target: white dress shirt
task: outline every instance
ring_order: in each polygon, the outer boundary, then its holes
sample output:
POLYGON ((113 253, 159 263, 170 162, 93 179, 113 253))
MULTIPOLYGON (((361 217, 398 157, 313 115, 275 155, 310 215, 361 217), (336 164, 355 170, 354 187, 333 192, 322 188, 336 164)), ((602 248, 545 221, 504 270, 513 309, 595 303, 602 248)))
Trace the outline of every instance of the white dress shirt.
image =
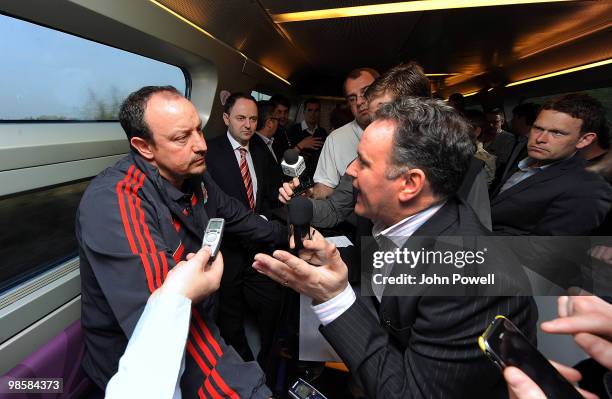
POLYGON ((255 171, 254 166, 249 148, 249 142, 244 147, 237 141, 236 141, 228 131, 227 136, 234 151, 239 168, 240 168, 241 156, 239 148, 243 147, 247 149, 246 157, 253 188, 253 197, 255 201, 257 197, 257 177, 255 171))
POLYGON ((315 132, 318 127, 318 125, 314 125, 316 126, 312 129, 309 128, 305 120, 304 119, 301 123, 301 129, 306 131, 312 136, 315 132))
MULTIPOLYGON (((380 237, 384 237, 390 241, 399 248, 403 247, 408 238, 440 209, 444 206, 445 201, 404 219, 394 225, 387 228, 376 222, 373 228, 373 235, 375 240, 380 243, 380 237)), ((349 283, 342 293, 331 299, 318 305, 312 306, 313 310, 321 322, 324 326, 330 323, 352 306, 356 299, 356 295, 349 283)), ((380 302, 382 296, 375 295, 380 302)), ((390 273, 391 269, 386 272, 390 273)))
POLYGON ((162 290, 153 295, 148 301, 129 341, 126 350, 120 359, 117 373, 112 377, 107 385, 105 399, 144 398, 181 399, 180 380, 184 370, 184 356, 191 312, 191 301, 184 296, 172 293, 167 293, 162 290))

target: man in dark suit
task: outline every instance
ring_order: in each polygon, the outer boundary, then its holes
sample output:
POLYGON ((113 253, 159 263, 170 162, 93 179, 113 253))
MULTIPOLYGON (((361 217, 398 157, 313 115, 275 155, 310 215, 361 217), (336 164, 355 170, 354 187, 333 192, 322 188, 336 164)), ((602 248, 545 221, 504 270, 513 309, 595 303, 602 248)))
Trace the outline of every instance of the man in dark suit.
POLYGON ((290 141, 304 158, 306 165, 306 172, 311 178, 316 168, 322 146, 327 136, 327 131, 323 128, 319 126, 321 105, 318 99, 312 98, 304 100, 304 120, 300 123, 293 125, 288 132, 290 141))
MULTIPOLYGON (((584 170, 585 161, 578 152, 592 143, 601 129, 605 128, 605 111, 596 100, 585 94, 570 94, 550 101, 544 105, 532 127, 526 145, 528 156, 519 160, 515 169, 505 171, 503 180, 494 191, 491 202, 494 233, 500 235, 587 235, 600 225, 611 206, 612 192, 609 185, 600 177, 584 170)), ((521 154, 522 148, 517 146, 510 159, 521 154)))
MULTIPOLYGON (((249 95, 234 92, 227 100, 224 106, 223 118, 228 129, 227 133, 209 141, 206 160, 210 174, 224 192, 240 201, 254 213, 263 214, 275 207, 279 182, 271 177, 279 174, 274 170, 277 166, 267 147, 260 138, 254 136, 258 118, 257 102, 249 95)), ((273 337, 280 305, 280 287, 270 279, 255 272, 250 267, 255 251, 263 250, 231 234, 224 235, 222 246, 226 266, 221 282, 219 294, 219 305, 218 324, 222 335, 246 361, 254 358, 246 338, 244 327, 244 319, 246 311, 250 311, 255 317, 255 321, 260 333, 261 347, 258 357, 261 366, 266 370, 268 356, 273 337)))
POLYGON ((291 106, 289 99, 282 95, 276 94, 271 97, 270 100, 274 107, 273 115, 278 121, 278 125, 273 146, 274 151, 277 159, 281 162, 285 151, 295 145, 295 143, 291 143, 288 134, 288 120, 289 110, 291 106))
MULTIPOLYGON (((274 144, 277 138, 276 134, 280 125, 279 118, 274 116, 274 111, 275 107, 273 103, 269 101, 260 101, 257 103, 258 113, 258 118, 256 134, 251 138, 251 143, 259 148, 264 145, 267 148, 265 164, 269 167, 269 184, 272 191, 272 195, 276 194, 276 189, 275 184, 282 184, 283 176, 281 165, 282 157, 277 156, 274 144)), ((268 203, 268 207, 275 208, 281 204, 273 201, 268 203)))
MULTIPOLYGON (((313 309, 324 326, 320 330, 360 383, 368 398, 462 398, 503 397, 506 392, 501 375, 476 346, 477 339, 497 313, 507 316, 533 341, 535 334, 535 313, 532 298, 521 296, 436 296, 433 292, 445 294, 446 290, 429 284, 399 287, 405 296, 394 296, 388 286, 380 285, 373 279, 362 283, 362 289, 371 285, 375 298, 357 298, 347 279, 347 268, 334 245, 315 232, 314 240, 304 240, 305 251, 300 252, 300 259, 284 251, 276 251, 273 257, 259 253, 253 266, 259 271, 313 299, 313 309)), ((358 148, 358 158, 346 170, 353 178, 358 195, 355 212, 372 220, 374 240, 389 254, 408 247, 411 236, 479 236, 487 233, 472 210, 454 197, 466 171, 474 150, 467 123, 455 110, 441 101, 429 99, 403 98, 382 107, 365 131, 358 148)), ((385 277, 407 271, 398 260, 378 269, 385 277)), ((508 291, 519 292, 521 282, 502 275, 508 291)), ((425 273, 431 270, 423 266, 425 273)))

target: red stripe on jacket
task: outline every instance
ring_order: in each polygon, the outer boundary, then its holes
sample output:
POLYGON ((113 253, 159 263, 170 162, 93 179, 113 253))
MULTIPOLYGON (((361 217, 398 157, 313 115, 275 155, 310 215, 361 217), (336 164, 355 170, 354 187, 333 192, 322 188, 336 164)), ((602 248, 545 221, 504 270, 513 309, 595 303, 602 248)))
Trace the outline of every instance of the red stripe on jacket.
POLYGON ((135 168, 133 164, 128 170, 128 172, 124 179, 123 179, 117 183, 116 188, 121 217, 125 232, 130 248, 133 253, 137 253, 136 247, 130 227, 125 206, 125 200, 122 191, 124 185, 130 180, 132 172, 135 168))
POLYGON ((139 172, 133 164, 128 170, 127 176, 117 184, 116 189, 122 222, 130 248, 133 254, 139 254, 142 261, 148 287, 152 293, 155 289, 152 272, 151 269, 146 252, 143 251, 139 253, 131 231, 132 227, 138 236, 137 224, 132 225, 131 222, 135 220, 133 205, 131 201, 131 185, 134 180, 134 175, 132 174, 134 171, 139 172), (126 201, 130 211, 129 216, 125 206, 126 201))
POLYGON ((214 349, 218 356, 221 357, 222 355, 223 354, 219 345, 212 335, 210 331, 197 311, 192 312, 192 313, 198 324, 204 333, 206 337, 207 340, 214 349))
MULTIPOLYGON (((155 267, 156 273, 156 279, 157 287, 160 287, 162 284, 161 274, 162 275, 160 263, 159 261, 156 247, 150 234, 149 228, 144 219, 144 213, 142 209, 140 196, 138 198, 137 192, 142 186, 146 177, 144 173, 140 172, 139 181, 137 187, 134 191, 134 195, 136 199, 136 208, 139 214, 139 221, 142 227, 143 232, 149 246, 149 251, 148 251, 151 255, 155 267)), ((147 251, 145 245, 144 250, 147 251)))
MULTIPOLYGON (((215 369, 216 360, 210 352, 193 326, 192 324, 190 327, 191 334, 193 335, 213 367, 211 375, 216 384, 220 387, 224 394, 233 399, 239 399, 239 397, 225 382, 215 369)), ((223 354, 218 343, 214 338, 196 309, 192 309, 192 319, 195 319, 198 325, 204 333, 206 340, 213 348, 220 358, 223 354)))
MULTIPOLYGON (((190 340, 188 340, 186 347, 188 352, 194 359, 202 371, 205 376, 205 381, 203 386, 210 395, 214 398, 222 398, 220 396, 212 385, 208 380, 211 370, 205 363, 190 340)), ((201 386, 198 392, 199 397, 204 398, 206 397, 203 392, 201 386)))

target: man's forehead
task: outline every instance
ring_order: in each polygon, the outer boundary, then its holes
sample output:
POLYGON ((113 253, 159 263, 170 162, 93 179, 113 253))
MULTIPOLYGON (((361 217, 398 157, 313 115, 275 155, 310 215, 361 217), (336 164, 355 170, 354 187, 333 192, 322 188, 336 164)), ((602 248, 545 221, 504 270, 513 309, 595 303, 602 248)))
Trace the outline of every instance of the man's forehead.
POLYGON ((386 89, 384 92, 371 96, 372 97, 367 100, 371 102, 389 103, 394 101, 395 99, 395 95, 386 89))
POLYGON ((544 128, 551 129, 556 128, 567 131, 572 130, 581 131, 583 120, 578 118, 575 118, 569 114, 554 110, 542 110, 538 115, 534 124, 539 125, 544 128))
POLYGON ((375 79, 369 72, 363 71, 358 77, 353 79, 348 77, 345 82, 345 86, 347 94, 356 94, 361 91, 368 87, 375 79))
POLYGON ((188 99, 174 93, 166 92, 160 92, 152 95, 147 101, 144 112, 144 119, 146 120, 151 118, 168 117, 183 115, 186 112, 193 112, 197 114, 195 107, 188 99))
POLYGON ((249 99, 239 98, 241 99, 237 99, 230 111, 230 114, 243 114, 247 113, 252 114, 254 113, 257 114, 257 106, 255 102, 249 99))
POLYGON ((365 130, 361 142, 369 142, 374 141, 378 143, 382 140, 392 139, 396 126, 396 122, 392 120, 386 119, 375 119, 365 130))
POLYGON ((288 110, 288 107, 282 104, 277 104, 274 110, 274 112, 282 112, 288 110))

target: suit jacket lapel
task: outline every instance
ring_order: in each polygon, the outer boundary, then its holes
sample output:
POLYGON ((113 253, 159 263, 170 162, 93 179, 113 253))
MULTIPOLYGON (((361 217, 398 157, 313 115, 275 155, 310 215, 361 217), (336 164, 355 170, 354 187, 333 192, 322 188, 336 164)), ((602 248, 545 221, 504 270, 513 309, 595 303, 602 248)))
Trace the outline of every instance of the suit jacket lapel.
POLYGON ((261 206, 262 196, 264 189, 263 185, 265 177, 264 178, 265 172, 266 155, 263 151, 268 151, 267 148, 262 148, 257 141, 260 140, 262 145, 265 147, 267 147, 263 141, 256 135, 254 135, 251 140, 249 145, 249 149, 253 163, 255 171, 256 178, 258 179, 258 188, 255 200, 256 208, 258 208, 261 206))
POLYGON ((578 167, 581 160, 577 154, 571 158, 549 167, 525 179, 495 196, 491 201, 492 206, 515 194, 519 193, 535 184, 543 182, 557 177, 565 173, 567 169, 578 167))
POLYGON ((492 197, 496 196, 503 185, 512 174, 518 169, 517 164, 522 159, 519 159, 523 151, 526 147, 527 143, 527 137, 518 137, 516 145, 515 145, 502 174, 500 180, 496 184, 492 193, 492 197))
MULTIPOLYGON (((418 247, 426 247, 433 244, 433 240, 430 240, 429 237, 436 237, 443 234, 452 226, 457 222, 458 216, 458 208, 456 199, 450 198, 446 204, 419 228, 415 232, 411 237, 423 237, 423 241, 422 245, 415 245, 418 247)), ((385 296, 383 291, 380 307, 380 312, 381 318, 388 317, 387 315, 392 315, 397 314, 398 300, 398 296, 385 296)), ((414 297, 404 297, 407 303, 415 303, 418 297, 416 292, 414 297)), ((414 247, 414 240, 412 240, 411 247, 414 247)), ((402 307, 405 305, 402 302, 402 307)), ((414 288, 419 289, 419 287, 414 288)))
POLYGON ((243 199, 242 200, 243 204, 248 204, 248 199, 246 191, 240 170, 240 167, 236 159, 235 151, 226 135, 222 142, 222 146, 221 148, 227 157, 228 163, 228 168, 227 172, 229 181, 234 181, 238 182, 237 189, 243 199))

